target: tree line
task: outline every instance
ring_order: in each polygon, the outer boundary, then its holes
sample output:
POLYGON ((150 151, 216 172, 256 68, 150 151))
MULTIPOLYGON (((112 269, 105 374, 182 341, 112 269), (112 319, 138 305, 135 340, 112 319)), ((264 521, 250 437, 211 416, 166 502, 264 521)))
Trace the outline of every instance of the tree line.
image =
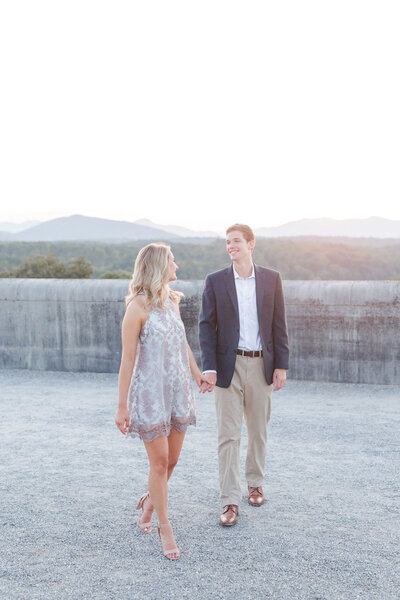
MULTIPOLYGON (((284 279, 323 280, 371 280, 400 279, 400 241, 367 240, 324 238, 280 238, 276 239, 258 239, 254 252, 255 263, 279 270, 284 279)), ((0 247, 0 277, 18 277, 105 278, 131 278, 136 255, 144 242, 116 244, 63 242, 1 242, 0 247)), ((229 265, 230 261, 226 253, 224 240, 214 240, 207 243, 173 243, 172 247, 179 269, 177 278, 185 280, 204 279, 207 274, 229 265)))

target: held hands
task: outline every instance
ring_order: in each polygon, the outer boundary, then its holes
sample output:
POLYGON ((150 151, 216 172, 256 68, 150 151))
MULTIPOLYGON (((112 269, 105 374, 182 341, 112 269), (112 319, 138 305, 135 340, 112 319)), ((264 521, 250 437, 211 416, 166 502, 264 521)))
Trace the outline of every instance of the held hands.
POLYGON ((276 391, 280 390, 286 383, 286 369, 275 369, 273 373, 273 390, 276 391))
POLYGON ((206 392, 211 392, 214 388, 216 384, 217 378, 217 377, 216 373, 212 372, 207 372, 209 373, 204 373, 201 375, 202 379, 202 385, 200 389, 202 393, 206 392))
POLYGON ((127 408, 118 408, 115 419, 115 423, 117 427, 118 427, 122 434, 126 435, 127 432, 130 424, 130 417, 127 408))
POLYGON ((199 372, 199 373, 194 376, 196 382, 199 388, 200 393, 211 392, 213 389, 215 385, 216 379, 216 374, 214 373, 209 373, 203 374, 199 372), (211 376, 209 375, 214 376, 214 381, 213 383, 213 378, 208 377, 211 376))

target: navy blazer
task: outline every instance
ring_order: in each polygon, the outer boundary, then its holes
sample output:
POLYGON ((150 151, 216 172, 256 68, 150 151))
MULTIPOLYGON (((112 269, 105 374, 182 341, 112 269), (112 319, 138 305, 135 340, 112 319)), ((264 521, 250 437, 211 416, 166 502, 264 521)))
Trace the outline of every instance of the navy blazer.
MULTIPOLYGON (((236 357, 235 351, 238 347, 239 335, 239 316, 238 303, 234 278, 233 266, 207 275, 203 292, 199 328, 199 332, 203 371, 210 370, 217 371, 217 386, 225 388, 229 386, 234 372, 236 357)), ((267 384, 272 384, 273 371, 277 368, 289 369, 289 351, 287 327, 281 277, 277 271, 254 265, 256 288, 256 299, 260 336, 263 352, 264 368, 267 384)))

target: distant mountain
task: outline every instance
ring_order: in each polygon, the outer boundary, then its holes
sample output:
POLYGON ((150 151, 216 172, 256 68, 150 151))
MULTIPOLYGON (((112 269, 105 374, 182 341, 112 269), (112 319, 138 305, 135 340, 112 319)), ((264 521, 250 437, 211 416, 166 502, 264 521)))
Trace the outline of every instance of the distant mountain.
MULTIPOLYGON (((76 241, 121 242, 141 240, 152 241, 183 241, 197 243, 207 243, 212 239, 221 237, 218 233, 210 231, 197 231, 174 225, 165 226, 156 224, 144 218, 135 222, 118 221, 78 215, 73 215, 43 222, 14 233, 1 228, 14 224, 0 223, 0 241, 76 241)), ((296 237, 300 236, 319 237, 393 239, 400 239, 400 220, 391 220, 378 217, 371 217, 367 219, 354 219, 338 220, 327 218, 292 221, 277 227, 263 227, 255 229, 257 237, 296 237)))
POLYGON ((26 229, 34 226, 42 222, 37 220, 36 220, 34 221, 27 221, 20 223, 4 222, 0 222, 0 232, 3 233, 3 232, 16 233, 22 231, 26 229))
POLYGON ((180 239, 176 235, 158 229, 123 221, 117 221, 79 215, 71 215, 73 216, 58 218, 45 222, 13 235, 10 240, 21 241, 112 241, 120 242, 132 240, 173 240, 180 239))
MULTIPOLYGON (((79 215, 58 218, 37 224, 22 231, 12 233, 0 227, 0 241, 98 241, 119 242, 139 240, 149 240, 178 241, 185 238, 208 238, 215 238, 220 236, 214 232, 196 231, 177 226, 166 226, 158 225, 147 219, 143 219, 135 222, 117 221, 79 215)), ((2 223, 6 226, 11 224, 2 223)))
POLYGON ((339 237, 360 237, 383 238, 400 238, 400 220, 391 220, 379 217, 372 217, 365 219, 351 219, 339 220, 327 218, 315 219, 306 219, 290 222, 277 227, 264 228, 259 228, 255 230, 255 234, 260 237, 280 237, 315 236, 328 237, 332 236, 339 237))
POLYGON ((221 236, 214 231, 198 231, 179 226, 170 225, 166 225, 168 226, 157 224, 147 219, 141 219, 134 222, 138 224, 156 228, 183 237, 192 237, 201 238, 199 237, 216 238, 221 236))

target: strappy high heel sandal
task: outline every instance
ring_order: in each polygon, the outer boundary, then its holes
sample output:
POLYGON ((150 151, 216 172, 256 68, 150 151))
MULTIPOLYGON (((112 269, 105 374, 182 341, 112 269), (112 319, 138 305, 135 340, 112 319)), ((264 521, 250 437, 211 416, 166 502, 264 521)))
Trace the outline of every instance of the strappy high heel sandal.
POLYGON ((176 560, 180 558, 180 552, 176 544, 171 524, 169 523, 158 525, 158 533, 160 537, 162 543, 163 549, 163 553, 165 557, 171 560, 176 560), (164 539, 161 535, 161 527, 163 530, 164 539))
MULTIPOLYGON (((147 492, 141 496, 136 507, 137 510, 142 510, 142 515, 144 511, 144 504, 147 499, 151 501, 150 497, 149 492, 147 492)), ((152 525, 151 521, 144 523, 140 523, 139 519, 138 525, 142 532, 146 533, 150 533, 152 529, 152 525)))

